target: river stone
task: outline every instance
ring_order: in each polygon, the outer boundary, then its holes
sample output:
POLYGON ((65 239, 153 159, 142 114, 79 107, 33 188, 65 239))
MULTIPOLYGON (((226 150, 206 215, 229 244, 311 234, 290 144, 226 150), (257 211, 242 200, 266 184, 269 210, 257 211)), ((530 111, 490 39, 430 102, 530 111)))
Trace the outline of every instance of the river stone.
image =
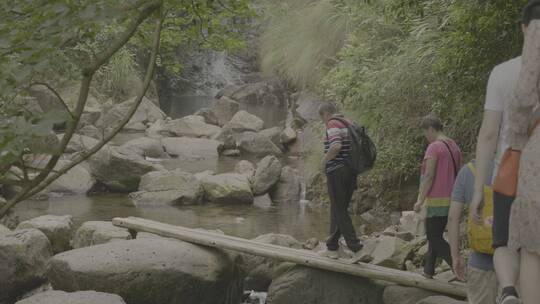
MULTIPOLYGON (((73 153, 77 152, 86 151, 92 148, 100 142, 96 139, 88 136, 76 134, 73 134, 66 148, 65 153, 73 153)), ((64 134, 57 135, 59 140, 62 140, 64 134)))
POLYGON ((282 143, 281 142, 281 137, 280 137, 282 130, 280 127, 273 127, 271 128, 265 129, 259 132, 262 136, 263 135, 271 140, 278 148, 282 149, 283 147, 282 143))
POLYGON ((251 132, 243 132, 237 139, 237 145, 242 152, 245 153, 257 155, 282 155, 282 150, 278 147, 267 137, 259 133, 251 132))
POLYGON ((112 294, 92 291, 80 291, 69 293, 62 291, 54 290, 50 290, 45 292, 39 293, 20 301, 19 301, 14 304, 125 304, 124 300, 120 296, 112 294))
POLYGON ((250 161, 244 160, 242 160, 236 164, 234 170, 235 173, 241 174, 246 176, 250 179, 252 178, 255 173, 255 166, 250 161))
POLYGON ((179 137, 206 138, 210 138, 217 135, 221 132, 221 128, 215 125, 207 124, 202 116, 192 115, 181 118, 173 120, 166 122, 164 128, 167 132, 179 137))
POLYGON ((437 294, 432 292, 422 289, 411 287, 407 287, 396 285, 392 285, 385 288, 383 295, 383 304, 415 304, 419 301, 426 298, 432 296, 437 294))
POLYGON ((173 171, 160 171, 150 172, 144 175, 141 179, 138 192, 132 193, 128 196, 137 204, 146 203, 158 203, 196 204, 201 202, 203 197, 203 189, 199 180, 191 174, 178 169, 173 171))
POLYGON ((226 124, 225 124, 224 128, 233 130, 233 131, 237 132, 252 131, 257 132, 262 130, 264 126, 264 121, 258 117, 243 110, 241 110, 235 114, 231 120, 226 124))
POLYGON ((301 184, 299 176, 298 171, 286 165, 281 171, 280 177, 278 182, 274 188, 271 193, 272 200, 277 203, 296 203, 300 201, 301 189, 301 184))
POLYGON ((129 149, 133 151, 137 154, 144 157, 159 158, 163 158, 167 156, 165 152, 162 144, 159 138, 140 137, 129 141, 122 145, 123 148, 129 149))
POLYGON ((53 253, 56 254, 70 249, 70 241, 74 231, 74 229, 71 215, 58 216, 54 215, 44 215, 22 222, 17 226, 17 230, 32 228, 38 229, 45 234, 50 241, 53 253))
POLYGON ((280 135, 280 139, 281 143, 286 145, 293 142, 297 139, 297 135, 296 131, 292 128, 291 127, 287 127, 282 131, 280 135))
POLYGON ((268 291, 267 304, 327 304, 331 303, 348 304, 380 304, 384 287, 368 279, 332 272, 300 266, 296 266, 272 281, 268 291))
POLYGON ((272 207, 273 205, 270 195, 266 194, 264 195, 255 197, 254 200, 254 206, 255 206, 262 209, 268 209, 272 207))
POLYGON ((68 251, 55 256, 51 261, 48 276, 53 288, 66 291, 85 290, 93 290, 117 294, 131 304, 146 304, 150 303, 169 304, 186 303, 209 304, 236 304, 241 302, 242 288, 238 269, 232 257, 218 250, 196 246, 189 243, 161 238, 144 238, 133 240, 116 242, 68 251))
POLYGON ((219 157, 218 150, 221 146, 221 142, 209 139, 189 138, 179 138, 170 137, 161 139, 166 152, 170 155, 177 157, 182 160, 197 160, 216 159, 219 157))
POLYGON ((126 240, 130 240, 132 237, 127 229, 115 226, 111 222, 103 221, 89 221, 84 223, 75 233, 73 240, 73 248, 79 248, 112 242, 126 240))
POLYGON ((95 179, 102 183, 110 190, 120 192, 132 192, 137 190, 141 176, 149 172, 159 170, 159 167, 147 161, 141 156, 137 154, 132 150, 120 147, 105 146, 101 150, 91 157, 89 161, 90 170, 95 179))
POLYGON ((92 125, 86 125, 78 130, 77 133, 78 134, 92 138, 98 140, 102 140, 103 136, 103 131, 92 125))
POLYGON ((372 263, 376 265, 392 268, 399 269, 403 269, 406 260, 410 255, 414 247, 414 246, 407 242, 406 242, 399 238, 390 236, 383 235, 378 239, 378 243, 375 249, 372 254, 373 258, 372 263))
MULTIPOLYGON (((143 99, 128 124, 131 129, 140 127, 135 127, 137 126, 150 124, 155 122, 160 119, 165 119, 166 116, 161 109, 145 96, 143 99)), ((103 112, 100 118, 97 120, 96 125, 99 128, 113 128, 118 125, 120 121, 124 119, 135 101, 135 97, 114 106, 108 110, 103 112)))
POLYGON ((211 108, 201 108, 203 109, 199 109, 194 115, 203 117, 204 118, 204 122, 211 125, 219 126, 219 122, 218 118, 214 112, 211 108))
POLYGON ((253 193, 256 195, 260 195, 266 193, 277 183, 279 179, 281 174, 282 168, 281 162, 274 156, 267 156, 260 161, 257 165, 257 169, 253 178, 253 193))
POLYGON ((236 102, 226 97, 223 97, 217 100, 216 100, 212 107, 213 112, 217 118, 219 126, 223 126, 232 119, 232 118, 240 109, 240 105, 236 102))
MULTIPOLYGON (((96 181, 85 166, 79 164, 72 168, 66 173, 62 175, 54 181, 46 188, 45 192, 52 192, 74 194, 85 194, 91 190, 95 186, 96 181)), ((59 170, 71 163, 71 161, 63 160, 59 160, 54 169, 59 170)))
POLYGON ((468 303, 464 301, 460 301, 444 296, 431 296, 417 302, 417 304, 466 304, 468 303))
POLYGON ((244 175, 229 173, 216 175, 207 176, 202 179, 202 184, 205 192, 205 196, 210 202, 221 203, 242 203, 249 204, 253 203, 254 198, 253 195, 248 178, 244 175))
POLYGON ((237 149, 237 141, 241 134, 234 131, 230 129, 223 128, 220 133, 216 134, 212 139, 219 141, 223 143, 222 150, 228 149, 229 150, 233 150, 237 149))
POLYGON ((50 243, 46 235, 36 229, 24 229, 5 233, 0 235, 0 303, 7 302, 42 284, 46 279, 46 270, 48 261, 52 253, 50 243))

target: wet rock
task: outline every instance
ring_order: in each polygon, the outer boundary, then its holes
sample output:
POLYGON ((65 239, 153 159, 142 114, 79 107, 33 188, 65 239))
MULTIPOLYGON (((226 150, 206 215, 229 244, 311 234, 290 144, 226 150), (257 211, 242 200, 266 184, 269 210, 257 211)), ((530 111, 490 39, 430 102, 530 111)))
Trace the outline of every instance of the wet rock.
POLYGON ((168 157, 166 154, 160 139, 158 138, 141 137, 129 141, 122 145, 123 148, 128 149, 133 151, 137 154, 143 157, 160 158, 168 157))
POLYGON ((277 183, 280 178, 282 167, 281 162, 274 156, 267 156, 260 161, 257 165, 257 169, 253 178, 253 193, 256 195, 260 195, 266 193, 277 183))
POLYGON ((467 302, 455 300, 455 299, 443 296, 432 296, 427 298, 426 298, 416 303, 419 304, 466 304, 467 302))
POLYGON ((185 205, 186 204, 197 204, 201 202, 203 197, 203 190, 200 181, 193 175, 179 169, 172 171, 158 171, 150 172, 142 176, 138 192, 131 193, 129 196, 137 205, 142 204, 161 204, 172 203, 185 205))
POLYGON ((243 153, 258 155, 281 155, 283 151, 273 143, 270 139, 263 135, 259 133, 251 132, 243 132, 237 139, 237 145, 243 153))
POLYGON ((102 140, 103 136, 103 131, 92 125, 86 125, 77 131, 77 135, 78 134, 92 138, 98 140, 102 140))
POLYGON ((254 206, 255 206, 262 209, 268 209, 273 207, 273 203, 269 195, 267 194, 264 195, 255 197, 254 202, 254 206))
POLYGON ((170 155, 177 157, 182 160, 197 160, 216 159, 219 157, 218 150, 221 146, 221 142, 209 139, 187 138, 177 138, 169 137, 167 138, 163 138, 162 143, 166 152, 170 155))
MULTIPOLYGON (((66 148, 65 153, 73 153, 77 152, 86 151, 92 148, 100 142, 98 140, 91 137, 85 136, 86 135, 73 134, 66 148)), ((59 140, 62 140, 64 134, 57 135, 59 140)))
POLYGON ((200 247, 189 243, 161 238, 144 238, 128 241, 116 242, 69 251, 55 256, 51 261, 48 276, 53 288, 66 291, 83 290, 96 290, 120 295, 127 303, 134 304, 158 303, 163 304, 189 303, 210 304, 239 304, 242 293, 239 271, 233 258, 218 250, 200 247))
POLYGON ((245 175, 250 179, 252 178, 255 173, 255 166, 250 162, 246 160, 242 160, 235 165, 235 167, 234 172, 240 174, 245 175))
POLYGON ((267 304, 286 304, 295 303, 326 304, 330 303, 351 304, 363 303, 368 304, 380 304, 384 287, 370 280, 362 278, 331 272, 300 266, 296 266, 272 281, 268 291, 267 304))
POLYGON ((290 127, 287 127, 282 131, 280 135, 280 139, 281 143, 286 145, 291 143, 295 141, 297 138, 297 134, 295 130, 290 127))
POLYGON ((38 286, 46 280, 46 273, 47 263, 50 258, 52 253, 50 243, 46 235, 36 229, 24 229, 5 233, 0 235, 0 303, 5 301, 9 303, 13 299, 38 286))
POLYGON ((199 110, 193 115, 204 117, 204 122, 207 124, 219 126, 219 122, 218 118, 214 112, 211 108, 203 108, 199 110))
POLYGON ((412 287, 408 287, 393 285, 385 288, 383 295, 383 304, 415 304, 419 301, 426 298, 437 294, 433 292, 428 291, 421 289, 412 287))
POLYGON ((50 290, 45 292, 39 293, 20 301, 16 302, 15 304, 90 304, 125 304, 124 300, 120 296, 106 293, 91 291, 80 291, 68 293, 63 291, 54 290, 50 290))
POLYGON ((173 134, 173 136, 185 137, 200 138, 211 138, 215 136, 221 132, 221 128, 215 125, 207 124, 202 116, 191 115, 179 119, 173 120, 166 122, 164 127, 164 131, 168 134, 173 134))
POLYGON ((202 184, 205 192, 206 199, 214 203, 252 204, 254 199, 249 180, 246 176, 238 174, 226 173, 228 174, 222 174, 204 177, 202 180, 202 184))
POLYGON ((232 118, 240 109, 240 105, 236 102, 226 97, 222 97, 215 102, 212 107, 213 112, 217 118, 219 126, 223 126, 232 119, 232 118))
POLYGON ((88 162, 92 176, 97 180, 106 186, 109 190, 120 192, 132 192, 137 190, 139 185, 140 179, 143 175, 149 172, 159 170, 159 167, 147 161, 141 156, 130 149, 106 146, 91 157, 88 162))
MULTIPOLYGON (((166 116, 161 109, 149 99, 144 96, 141 103, 138 107, 132 118, 130 119, 128 124, 130 129, 139 128, 138 126, 151 124, 160 119, 165 119, 166 116)), ((118 125, 120 121, 124 119, 136 100, 132 98, 119 104, 114 105, 108 110, 103 112, 101 116, 96 123, 96 127, 104 129, 111 129, 118 125)))
POLYGON ((90 221, 84 223, 75 233, 73 240, 73 248, 79 248, 112 242, 126 240, 130 240, 132 237, 128 230, 124 228, 114 226, 111 222, 103 221, 90 221))
MULTIPOLYGON (((66 173, 62 175, 57 179, 50 184, 43 193, 52 192, 72 194, 85 194, 91 190, 95 186, 96 181, 85 166, 79 164, 71 169, 66 173)), ((56 166, 55 165, 56 170, 60 170, 71 163, 71 161, 63 160, 59 160, 56 166)))
POLYGON ((37 229, 44 233, 50 241, 52 250, 54 254, 62 252, 70 249, 70 241, 74 231, 74 229, 71 215, 58 216, 52 215, 45 215, 22 222, 17 226, 17 230, 33 228, 37 229))
POLYGON ((263 135, 268 138, 279 148, 283 150, 283 146, 281 140, 281 135, 282 129, 279 127, 273 127, 271 128, 265 129, 259 132, 262 136, 263 135))
POLYGON ((381 266, 398 269, 403 269, 406 260, 410 255, 413 249, 413 247, 408 243, 396 237, 386 236, 381 236, 375 249, 372 254, 373 258, 372 263, 381 266))
POLYGON ((282 170, 278 181, 271 193, 272 199, 274 201, 277 203, 295 203, 300 201, 301 189, 301 184, 299 174, 297 170, 292 168, 288 166, 284 166, 282 170))
POLYGON ((241 110, 235 114, 229 122, 224 125, 224 129, 230 129, 236 132, 240 132, 249 131, 257 132, 262 130, 264 126, 264 121, 258 117, 245 111, 241 110))

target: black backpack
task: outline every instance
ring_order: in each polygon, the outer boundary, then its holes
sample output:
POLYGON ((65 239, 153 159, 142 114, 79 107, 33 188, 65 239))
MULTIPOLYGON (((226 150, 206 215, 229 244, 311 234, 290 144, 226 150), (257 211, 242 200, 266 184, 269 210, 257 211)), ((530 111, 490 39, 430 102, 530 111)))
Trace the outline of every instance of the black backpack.
POLYGON ((375 145, 371 138, 367 134, 364 127, 352 122, 352 123, 340 117, 333 117, 332 119, 338 120, 347 126, 351 142, 351 151, 350 156, 347 160, 350 166, 356 173, 358 175, 372 169, 376 160, 377 153, 375 145))

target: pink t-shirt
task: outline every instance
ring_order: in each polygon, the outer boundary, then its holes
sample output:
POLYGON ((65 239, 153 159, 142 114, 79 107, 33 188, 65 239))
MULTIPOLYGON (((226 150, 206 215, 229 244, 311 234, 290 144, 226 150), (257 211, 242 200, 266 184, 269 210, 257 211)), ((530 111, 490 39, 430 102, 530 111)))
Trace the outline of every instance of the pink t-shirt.
POLYGON ((447 145, 441 141, 436 141, 430 144, 427 149, 424 158, 422 169, 422 175, 425 175, 426 163, 427 158, 437 157, 436 172, 432 186, 427 195, 428 198, 450 198, 452 191, 457 171, 461 165, 461 152, 459 146, 454 141, 450 139, 446 141, 447 145), (455 161, 455 165, 448 148, 449 147, 455 161))

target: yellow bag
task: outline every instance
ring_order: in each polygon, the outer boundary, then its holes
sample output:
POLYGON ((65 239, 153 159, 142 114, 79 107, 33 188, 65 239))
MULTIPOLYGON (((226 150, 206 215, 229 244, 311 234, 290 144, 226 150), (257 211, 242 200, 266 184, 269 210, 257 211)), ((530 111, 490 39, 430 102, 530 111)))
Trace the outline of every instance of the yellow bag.
MULTIPOLYGON (((477 224, 469 215, 468 224, 468 235, 470 248, 476 252, 488 254, 493 254, 494 250, 492 246, 493 239, 492 232, 493 206, 493 189, 489 186, 484 186, 484 205, 482 213, 483 224, 477 224)), ((476 178, 476 169, 472 163, 468 163, 467 165, 476 178)))

